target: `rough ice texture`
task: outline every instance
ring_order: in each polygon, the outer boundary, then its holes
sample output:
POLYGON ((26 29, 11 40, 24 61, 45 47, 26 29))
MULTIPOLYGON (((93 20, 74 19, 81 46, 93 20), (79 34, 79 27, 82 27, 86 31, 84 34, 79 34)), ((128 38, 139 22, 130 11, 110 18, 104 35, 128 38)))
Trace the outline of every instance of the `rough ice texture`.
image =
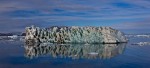
POLYGON ((118 43, 127 42, 127 40, 123 33, 117 30, 113 29, 110 27, 89 27, 91 26, 83 27, 74 26, 70 27, 58 27, 42 28, 44 29, 37 27, 32 26, 30 27, 26 27, 26 38, 25 36, 26 42, 36 42, 41 43, 45 42, 56 43, 62 43, 60 44, 69 43, 82 43, 86 44, 97 43, 118 43))

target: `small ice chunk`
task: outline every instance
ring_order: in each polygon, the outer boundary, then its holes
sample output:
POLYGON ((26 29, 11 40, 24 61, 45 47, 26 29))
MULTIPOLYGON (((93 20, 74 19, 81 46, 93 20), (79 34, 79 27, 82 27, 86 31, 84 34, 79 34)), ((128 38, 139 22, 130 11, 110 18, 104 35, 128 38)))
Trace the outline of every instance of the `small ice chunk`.
POLYGON ((93 55, 97 55, 99 54, 95 52, 91 52, 87 54, 93 55))

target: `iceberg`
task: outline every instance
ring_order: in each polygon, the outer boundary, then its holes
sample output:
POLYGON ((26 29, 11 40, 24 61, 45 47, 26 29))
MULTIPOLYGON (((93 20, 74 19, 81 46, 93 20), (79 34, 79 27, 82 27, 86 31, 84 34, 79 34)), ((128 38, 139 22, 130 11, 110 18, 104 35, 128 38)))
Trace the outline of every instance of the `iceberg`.
POLYGON ((25 39, 27 43, 31 42, 42 43, 46 42, 53 43, 64 44, 69 43, 73 43, 71 44, 76 43, 74 44, 79 43, 87 44, 104 43, 122 43, 127 42, 127 38, 125 37, 124 33, 118 30, 114 29, 110 27, 94 27, 90 26, 82 27, 77 26, 65 27, 60 27, 56 26, 48 28, 41 28, 32 26, 30 27, 26 27, 25 32, 26 30, 26 34, 25 39))

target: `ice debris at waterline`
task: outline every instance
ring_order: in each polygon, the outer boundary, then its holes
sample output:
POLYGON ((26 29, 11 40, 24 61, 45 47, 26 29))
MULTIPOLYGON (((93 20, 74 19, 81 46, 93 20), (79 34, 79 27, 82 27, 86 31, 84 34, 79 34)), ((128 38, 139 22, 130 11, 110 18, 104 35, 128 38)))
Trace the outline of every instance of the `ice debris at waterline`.
POLYGON ((134 43, 131 45, 140 45, 138 46, 150 45, 150 42, 140 42, 138 43, 134 43))
POLYGON ((32 26, 30 27, 26 27, 26 38, 25 36, 26 42, 32 42, 41 43, 45 42, 56 43, 62 43, 60 44, 69 43, 83 43, 87 44, 98 43, 118 43, 127 42, 127 40, 123 33, 117 30, 113 29, 110 27, 90 27, 92 26, 82 27, 75 26, 69 27, 56 27, 58 26, 54 27, 46 28, 41 28, 32 26))

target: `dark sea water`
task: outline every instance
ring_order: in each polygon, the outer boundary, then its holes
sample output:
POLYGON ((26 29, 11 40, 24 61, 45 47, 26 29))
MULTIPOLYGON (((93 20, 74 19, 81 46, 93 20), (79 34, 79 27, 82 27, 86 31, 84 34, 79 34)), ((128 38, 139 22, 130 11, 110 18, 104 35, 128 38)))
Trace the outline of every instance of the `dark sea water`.
POLYGON ((95 44, 91 45, 75 44, 62 45, 42 44, 34 44, 35 46, 28 45, 26 44, 22 41, 15 41, 1 40, 0 43, 0 68, 150 68, 150 45, 138 46, 140 45, 131 45, 132 43, 141 42, 150 42, 150 39, 146 38, 131 38, 129 39, 130 41, 126 44, 95 44))

